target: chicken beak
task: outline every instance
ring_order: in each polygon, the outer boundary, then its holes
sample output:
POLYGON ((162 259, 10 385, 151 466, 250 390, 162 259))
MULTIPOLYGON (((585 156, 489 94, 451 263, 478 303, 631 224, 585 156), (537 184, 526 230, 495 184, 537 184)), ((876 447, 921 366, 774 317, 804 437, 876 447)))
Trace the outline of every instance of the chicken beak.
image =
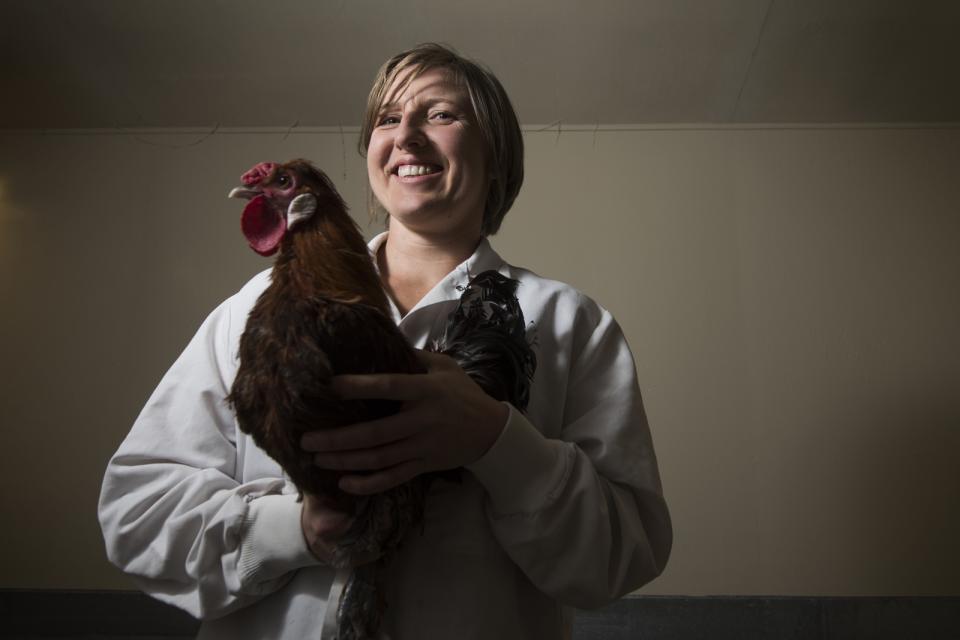
POLYGON ((236 187, 230 191, 227 198, 240 198, 249 200, 262 193, 258 190, 252 189, 245 187, 236 187))

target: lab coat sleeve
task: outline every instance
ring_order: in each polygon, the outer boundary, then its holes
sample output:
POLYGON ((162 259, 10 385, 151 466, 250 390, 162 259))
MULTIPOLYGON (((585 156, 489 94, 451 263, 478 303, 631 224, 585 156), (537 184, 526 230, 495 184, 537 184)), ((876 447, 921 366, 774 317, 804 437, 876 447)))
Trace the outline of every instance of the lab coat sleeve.
POLYGON ((539 589, 568 605, 586 609, 602 606, 647 583, 662 572, 672 547, 672 528, 638 384, 634 360, 621 331, 611 315, 587 298, 583 298, 561 353, 540 364, 548 367, 559 361, 559 373, 545 372, 554 382, 557 402, 564 402, 560 437, 547 437, 513 406, 506 426, 492 448, 478 462, 468 467, 488 491, 487 512, 496 537, 511 558, 539 589))
POLYGON ((226 398, 235 367, 231 359, 232 304, 229 299, 211 314, 157 387, 115 455, 109 461, 101 490, 99 516, 109 559, 132 577, 144 591, 201 619, 215 618, 254 601, 284 585, 296 568, 318 563, 306 547, 300 528, 300 506, 289 482, 278 476, 239 483, 235 422, 226 398))

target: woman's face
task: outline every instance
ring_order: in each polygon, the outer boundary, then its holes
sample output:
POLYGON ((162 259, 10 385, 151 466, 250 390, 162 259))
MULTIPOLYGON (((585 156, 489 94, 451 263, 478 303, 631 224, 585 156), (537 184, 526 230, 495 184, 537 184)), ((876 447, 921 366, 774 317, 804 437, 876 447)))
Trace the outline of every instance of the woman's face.
POLYGON ((373 192, 392 218, 391 224, 398 223, 418 233, 461 235, 468 232, 479 238, 488 183, 483 141, 472 114, 469 98, 465 90, 455 84, 444 69, 433 69, 422 73, 397 93, 396 87, 406 78, 402 73, 390 88, 376 120, 367 151, 368 175, 373 192))

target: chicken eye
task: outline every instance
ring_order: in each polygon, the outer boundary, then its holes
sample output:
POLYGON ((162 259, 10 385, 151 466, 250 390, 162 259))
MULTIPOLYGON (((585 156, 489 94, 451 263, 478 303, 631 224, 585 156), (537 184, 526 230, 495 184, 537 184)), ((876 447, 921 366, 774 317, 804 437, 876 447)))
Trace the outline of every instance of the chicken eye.
POLYGON ((280 174, 277 179, 277 183, 281 186, 287 186, 290 182, 290 181, 289 177, 285 174, 280 174))

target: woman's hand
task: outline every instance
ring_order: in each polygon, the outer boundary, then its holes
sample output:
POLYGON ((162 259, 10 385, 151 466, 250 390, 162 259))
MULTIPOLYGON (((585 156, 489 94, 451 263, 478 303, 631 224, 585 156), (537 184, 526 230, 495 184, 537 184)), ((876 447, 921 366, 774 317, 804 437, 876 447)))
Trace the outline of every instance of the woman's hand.
POLYGON ((333 558, 333 553, 338 541, 349 529, 354 519, 353 515, 336 509, 328 498, 304 493, 301 512, 301 526, 305 540, 310 550, 317 559, 326 564, 330 564, 333 558))
POLYGON ((301 445, 305 451, 314 452, 315 465, 329 469, 367 472, 362 474, 342 476, 339 488, 354 494, 375 494, 399 485, 422 473, 455 468, 475 462, 486 453, 500 435, 509 414, 509 407, 489 397, 449 356, 420 351, 420 355, 428 370, 426 374, 381 374, 336 376, 333 383, 338 394, 347 399, 389 399, 401 401, 403 406, 396 414, 377 420, 334 429, 309 432, 302 437, 301 445))

